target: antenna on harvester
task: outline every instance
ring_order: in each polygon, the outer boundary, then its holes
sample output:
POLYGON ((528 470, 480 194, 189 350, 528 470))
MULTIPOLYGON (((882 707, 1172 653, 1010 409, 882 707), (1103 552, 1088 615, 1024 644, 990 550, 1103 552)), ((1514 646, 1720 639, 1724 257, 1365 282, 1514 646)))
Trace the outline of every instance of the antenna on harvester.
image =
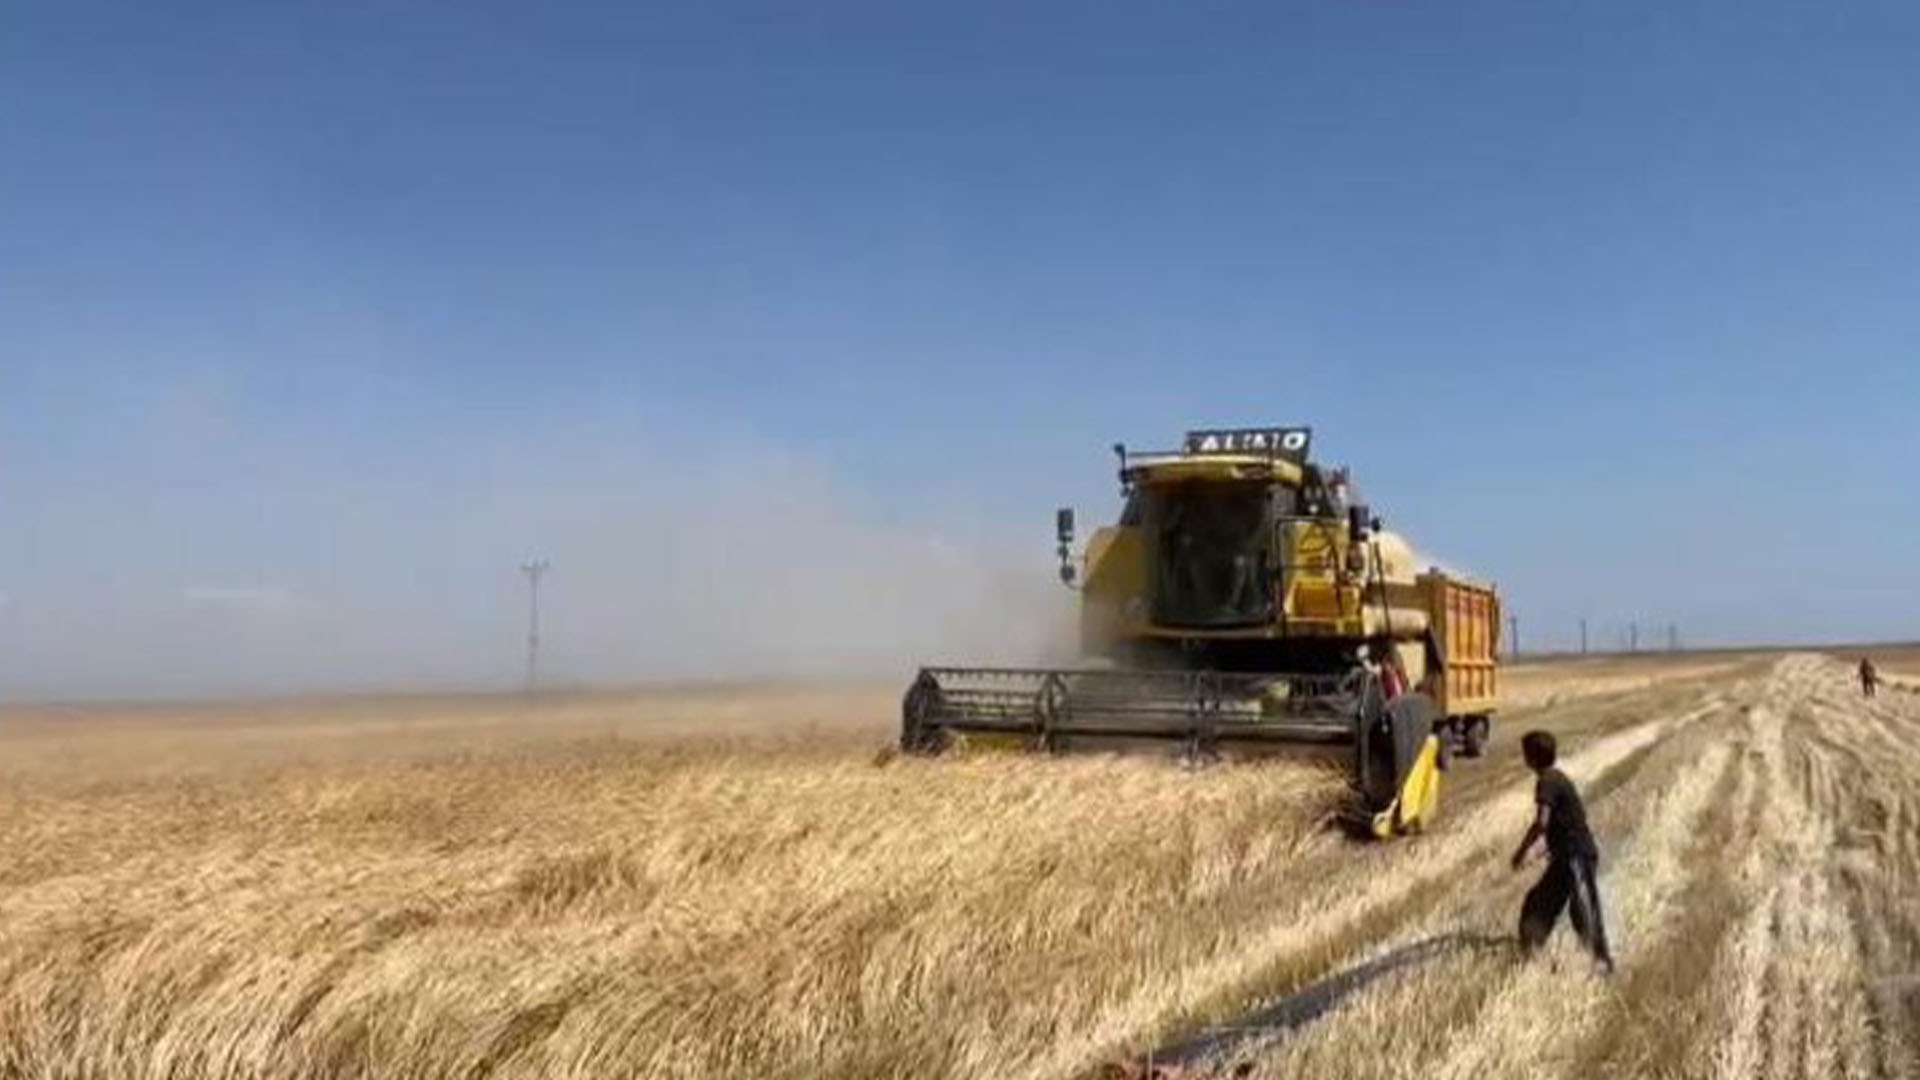
POLYGON ((526 644, 525 690, 529 693, 535 692, 538 684, 539 624, 539 590, 541 579, 550 566, 548 559, 528 559, 519 566, 528 581, 528 626, 526 644))

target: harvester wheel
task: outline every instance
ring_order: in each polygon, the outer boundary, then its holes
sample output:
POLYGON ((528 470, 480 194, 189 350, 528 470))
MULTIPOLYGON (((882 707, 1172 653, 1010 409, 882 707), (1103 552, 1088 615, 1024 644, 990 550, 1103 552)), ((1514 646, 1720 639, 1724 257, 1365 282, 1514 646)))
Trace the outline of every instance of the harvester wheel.
POLYGON ((1490 718, 1485 715, 1467 717, 1464 722, 1462 754, 1466 757, 1477 758, 1483 756, 1490 733, 1490 718))

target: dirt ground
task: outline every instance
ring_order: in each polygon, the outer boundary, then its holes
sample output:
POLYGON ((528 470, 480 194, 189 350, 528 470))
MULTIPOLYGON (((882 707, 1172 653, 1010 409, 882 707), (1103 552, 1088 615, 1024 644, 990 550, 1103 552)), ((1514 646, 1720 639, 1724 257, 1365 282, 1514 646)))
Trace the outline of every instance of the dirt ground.
POLYGON ((1176 1064, 1190 1072, 1298 1076, 1916 1076, 1920 1007, 1920 772, 1920 696, 1898 688, 1866 702, 1840 661, 1800 654, 1603 660, 1516 667, 1490 756, 1448 773, 1440 823, 1426 835, 1384 845, 1360 845, 1327 826, 1341 795, 1337 774, 1288 762, 1194 770, 1147 758, 982 756, 923 762, 884 755, 897 710, 897 687, 695 687, 549 698, 393 698, 190 706, 14 708, 0 711, 0 1077, 1013 1076, 1069 1080, 1128 1066, 1200 1032, 1176 1064), (1600 979, 1563 930, 1544 957, 1523 963, 1509 941, 1518 901, 1539 866, 1515 875, 1505 861, 1529 814, 1529 781, 1513 743, 1527 726, 1556 730, 1605 852, 1602 881, 1621 967, 1600 979), (1284 1032, 1243 1020, 1305 1000, 1314 1016, 1284 1032))

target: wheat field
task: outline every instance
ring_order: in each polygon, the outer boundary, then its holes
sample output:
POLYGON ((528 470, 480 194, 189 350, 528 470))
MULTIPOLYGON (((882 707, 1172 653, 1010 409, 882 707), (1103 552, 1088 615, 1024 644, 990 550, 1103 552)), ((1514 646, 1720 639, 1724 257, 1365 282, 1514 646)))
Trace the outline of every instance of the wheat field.
POLYGON ((1320 767, 1286 761, 1197 770, 1150 758, 984 756, 921 762, 884 753, 898 698, 890 687, 695 687, 538 700, 399 698, 190 706, 17 708, 0 713, 0 1077, 1062 1077, 1145 1070, 1155 1048, 1424 941, 1477 941, 1345 992, 1315 1022, 1287 1033, 1244 1031, 1182 1068, 1286 1076, 1915 1076, 1919 1014, 1920 696, 1898 690, 1862 702, 1840 662, 1805 656, 1523 666, 1489 758, 1454 768, 1436 829, 1395 845, 1358 845, 1330 827, 1343 781, 1320 767), (1558 731, 1608 857, 1602 876, 1622 965, 1614 980, 1594 978, 1562 933, 1547 958, 1522 964, 1503 942, 1530 877, 1505 868, 1530 807, 1513 739, 1534 724, 1558 731))

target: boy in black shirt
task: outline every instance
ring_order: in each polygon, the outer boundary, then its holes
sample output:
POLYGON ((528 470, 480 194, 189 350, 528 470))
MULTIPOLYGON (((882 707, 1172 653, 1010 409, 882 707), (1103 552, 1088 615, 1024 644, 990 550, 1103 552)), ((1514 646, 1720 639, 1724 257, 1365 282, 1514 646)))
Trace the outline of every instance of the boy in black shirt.
POLYGON ((1518 871, 1534 843, 1544 835, 1550 859, 1545 873, 1524 899, 1520 921, 1520 941, 1529 953, 1544 942, 1563 909, 1568 909, 1573 927, 1606 973, 1614 969, 1605 933, 1596 881, 1599 852, 1587 825, 1583 802, 1571 780, 1555 766, 1557 747, 1552 733, 1536 730, 1522 737, 1522 754, 1537 776, 1535 795, 1536 815, 1511 862, 1518 871))

